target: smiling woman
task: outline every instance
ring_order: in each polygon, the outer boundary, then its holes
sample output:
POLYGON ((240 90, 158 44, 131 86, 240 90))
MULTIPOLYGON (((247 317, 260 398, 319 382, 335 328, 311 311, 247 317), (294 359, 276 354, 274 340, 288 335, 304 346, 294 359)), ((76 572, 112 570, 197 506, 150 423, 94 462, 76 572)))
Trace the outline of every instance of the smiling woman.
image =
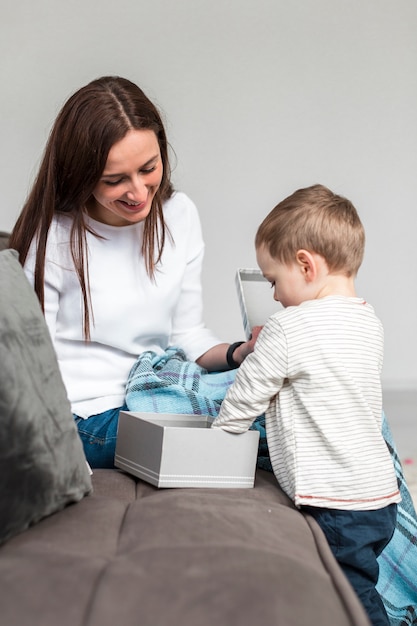
POLYGON ((98 221, 116 226, 121 226, 142 221, 149 215, 155 195, 161 183, 163 172, 163 166, 157 138, 154 132, 150 130, 129 130, 123 139, 113 145, 109 152, 103 174, 93 192, 92 197, 87 207, 89 215, 98 221))
MULTIPOLYGON (((13 231, 10 243, 19 253, 20 261, 39 298, 52 338, 69 399, 87 457, 92 467, 113 467, 119 410, 125 407, 125 389, 129 374, 139 355, 149 350, 160 358, 170 345, 180 348, 188 361, 195 361, 209 371, 229 370, 229 344, 222 342, 203 324, 201 277, 204 246, 197 209, 186 195, 172 190, 166 136, 159 112, 138 86, 122 77, 102 77, 80 89, 65 103, 52 129, 36 181, 13 231)), ((253 349, 254 339, 233 351, 234 362, 240 362, 253 349)))

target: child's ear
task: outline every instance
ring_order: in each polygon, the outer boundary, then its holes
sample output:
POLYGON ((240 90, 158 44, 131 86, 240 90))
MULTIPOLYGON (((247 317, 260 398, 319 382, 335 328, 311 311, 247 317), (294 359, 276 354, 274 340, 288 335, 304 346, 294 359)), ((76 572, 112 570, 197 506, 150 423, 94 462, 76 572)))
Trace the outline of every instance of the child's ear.
POLYGON ((315 259, 313 255, 306 250, 302 249, 297 251, 296 256, 296 261, 306 281, 310 282, 316 278, 317 274, 317 267, 315 259))

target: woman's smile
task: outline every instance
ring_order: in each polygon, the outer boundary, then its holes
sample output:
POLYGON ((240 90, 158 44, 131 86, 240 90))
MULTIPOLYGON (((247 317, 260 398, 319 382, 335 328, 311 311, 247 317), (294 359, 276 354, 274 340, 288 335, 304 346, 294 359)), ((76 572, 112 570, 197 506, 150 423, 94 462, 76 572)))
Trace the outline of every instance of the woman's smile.
POLYGON ((119 200, 118 202, 122 204, 127 210, 133 211, 133 212, 142 210, 146 205, 146 201, 140 202, 131 202, 123 200, 119 200))

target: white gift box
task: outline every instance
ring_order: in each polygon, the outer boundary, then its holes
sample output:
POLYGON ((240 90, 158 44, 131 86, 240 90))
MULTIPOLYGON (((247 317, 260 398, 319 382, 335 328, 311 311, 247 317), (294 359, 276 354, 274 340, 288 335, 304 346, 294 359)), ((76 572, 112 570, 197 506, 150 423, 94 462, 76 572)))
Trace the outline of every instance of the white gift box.
POLYGON ((147 413, 120 411, 115 460, 115 466, 128 472, 158 487, 252 488, 254 483, 259 437, 259 431, 249 431, 243 434, 228 433, 220 429, 211 429, 212 418, 208 416, 147 413))

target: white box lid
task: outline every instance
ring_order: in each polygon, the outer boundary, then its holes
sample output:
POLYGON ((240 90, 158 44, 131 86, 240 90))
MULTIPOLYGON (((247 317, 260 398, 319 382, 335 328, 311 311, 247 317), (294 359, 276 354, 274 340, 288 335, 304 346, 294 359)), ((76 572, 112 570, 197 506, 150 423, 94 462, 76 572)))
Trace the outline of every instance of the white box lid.
POLYGON ((270 284, 263 276, 259 269, 238 269, 236 275, 236 285, 244 330, 247 339, 249 339, 253 326, 262 326, 272 314, 282 309, 282 305, 274 300, 273 295, 273 291, 270 284))

